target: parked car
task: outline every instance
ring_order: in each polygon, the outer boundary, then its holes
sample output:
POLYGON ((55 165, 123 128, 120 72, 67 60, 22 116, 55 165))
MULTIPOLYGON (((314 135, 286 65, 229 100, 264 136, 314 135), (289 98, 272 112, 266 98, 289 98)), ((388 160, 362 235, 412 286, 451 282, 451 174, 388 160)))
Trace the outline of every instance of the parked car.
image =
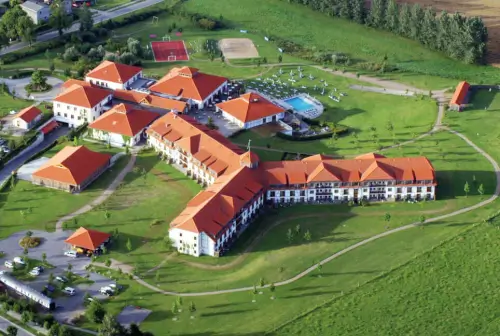
POLYGON ((32 276, 36 276, 40 275, 41 272, 37 269, 35 268, 33 269, 28 273, 32 276))
POLYGON ((62 276, 57 276, 55 279, 60 282, 64 283, 68 282, 68 279, 66 277, 62 276))
POLYGON ((64 293, 69 295, 71 296, 75 295, 76 292, 74 288, 70 287, 65 287, 63 291, 64 293))
POLYGON ((65 251, 64 254, 66 256, 74 258, 78 257, 78 254, 74 251, 65 251))
POLYGON ((100 293, 107 296, 112 296, 114 293, 112 289, 110 287, 106 286, 100 289, 100 293))
POLYGON ((8 268, 14 268, 14 265, 12 261, 7 260, 7 261, 4 262, 4 266, 8 268))
POLYGON ((53 292, 55 289, 55 287, 49 284, 48 284, 43 288, 49 292, 53 292))
POLYGON ((113 284, 110 284, 106 287, 109 287, 112 291, 116 292, 120 292, 123 288, 124 287, 120 285, 115 283, 111 283, 113 284))
POLYGON ((16 257, 13 259, 14 263, 15 263, 23 265, 25 265, 25 262, 23 258, 21 257, 16 257))

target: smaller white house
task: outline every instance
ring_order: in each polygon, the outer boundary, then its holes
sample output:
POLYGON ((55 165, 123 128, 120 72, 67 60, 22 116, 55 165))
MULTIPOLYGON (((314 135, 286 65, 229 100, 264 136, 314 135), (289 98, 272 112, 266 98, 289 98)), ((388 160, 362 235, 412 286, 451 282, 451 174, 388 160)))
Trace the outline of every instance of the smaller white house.
POLYGON ((96 120, 102 114, 109 109, 109 105, 112 100, 112 92, 110 91, 95 87, 87 86, 83 86, 76 84, 70 86, 55 98, 53 103, 54 117, 57 122, 66 124, 70 127, 77 127, 85 123, 90 123, 96 120))
POLYGON ((202 73, 196 68, 186 66, 181 68, 174 68, 167 74, 157 82, 150 87, 150 91, 160 96, 176 98, 186 101, 190 106, 194 106, 200 109, 210 103, 214 102, 216 96, 226 90, 228 82, 227 78, 219 76, 202 73))
POLYGON ((238 98, 220 103, 216 105, 218 111, 221 111, 224 118, 238 125, 243 129, 248 129, 268 123, 275 122, 284 118, 285 114, 285 110, 281 107, 275 104, 258 94, 253 92, 242 95, 238 98))
POLYGON ((17 113, 12 120, 12 125, 17 128, 28 130, 34 127, 42 118, 42 111, 33 105, 22 110, 17 113))
POLYGON ((129 105, 124 104, 120 104, 115 106, 89 125, 89 136, 99 140, 104 141, 115 147, 134 146, 145 138, 145 130, 155 119, 159 117, 157 113, 145 110, 136 109, 129 105))
POLYGON ((101 64, 89 72, 85 77, 85 81, 97 86, 113 90, 121 89, 124 90, 128 90, 135 81, 142 77, 142 68, 108 61, 103 61, 101 64))

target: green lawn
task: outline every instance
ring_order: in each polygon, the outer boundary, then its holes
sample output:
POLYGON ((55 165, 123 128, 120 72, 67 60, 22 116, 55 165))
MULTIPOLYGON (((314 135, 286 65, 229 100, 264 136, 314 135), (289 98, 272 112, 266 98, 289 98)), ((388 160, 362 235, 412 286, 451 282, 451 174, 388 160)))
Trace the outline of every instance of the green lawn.
POLYGON ((12 96, 6 93, 0 93, 0 118, 1 118, 9 114, 10 111, 15 110, 13 111, 18 111, 29 106, 33 104, 33 102, 22 99, 12 97, 12 96))
POLYGON ((76 142, 72 141, 67 141, 63 143, 58 144, 43 154, 44 157, 52 157, 60 151, 67 146, 73 146, 77 145, 78 146, 82 145, 93 151, 104 153, 111 155, 114 155, 120 152, 124 152, 124 148, 113 147, 109 147, 105 144, 98 142, 88 141, 84 140, 80 140, 76 142))
POLYGON ((92 7, 92 8, 103 11, 106 11, 118 6, 125 5, 130 3, 130 0, 98 0, 97 2, 96 0, 96 5, 92 7))
MULTIPOLYGON (((304 72, 305 78, 298 80, 294 86, 301 91, 305 91, 321 101, 327 110, 320 117, 349 127, 350 131, 348 135, 342 136, 337 140, 331 139, 326 139, 307 141, 290 141, 275 137, 269 137, 252 130, 233 137, 232 141, 239 144, 247 144, 249 139, 252 139, 252 145, 265 147, 270 144, 271 148, 292 152, 309 153, 324 153, 344 156, 378 150, 382 146, 390 146, 413 138, 422 133, 429 131, 434 123, 437 112, 437 107, 434 101, 427 97, 406 97, 355 90, 348 88, 354 84, 360 85, 359 81, 332 75, 317 69, 305 68, 304 72), (327 96, 336 87, 341 92, 347 93, 347 97, 342 97, 341 102, 337 104, 327 96), (319 88, 322 84, 319 80, 323 80, 329 84, 324 96, 321 91, 313 89, 315 85, 319 88), (308 74, 315 75, 315 81, 307 78, 308 74), (387 131, 389 122, 393 127, 393 131, 387 131), (372 126, 376 128, 375 132, 371 131, 372 126), (304 85, 308 89, 300 89, 304 85)), ((296 73, 296 67, 282 67, 285 74, 292 68, 296 73)), ((263 77, 272 76, 272 72, 263 77)), ((287 75, 282 75, 284 80, 287 75)))
POLYGON ((183 3, 182 8, 189 12, 206 13, 218 17, 221 13, 234 29, 246 29, 253 33, 264 35, 276 36, 294 41, 308 47, 314 47, 318 49, 347 53, 352 59, 379 62, 386 56, 389 62, 404 71, 394 76, 402 80, 407 81, 406 72, 420 74, 410 79, 412 83, 423 88, 435 89, 449 86, 449 82, 441 80, 435 84, 433 80, 436 76, 457 79, 467 79, 474 82, 495 83, 500 77, 500 70, 490 67, 484 67, 467 65, 451 60, 440 54, 429 50, 423 47, 418 43, 394 35, 390 33, 379 31, 338 18, 333 18, 311 10, 305 6, 290 4, 285 1, 277 0, 245 0, 239 1, 237 7, 230 0, 191 0, 183 3))
MULTIPOLYGON (((153 267, 160 263, 166 255, 167 249, 164 238, 167 234, 170 221, 180 213, 188 201, 201 190, 200 186, 172 167, 160 161, 156 154, 152 152, 146 152, 137 157, 136 168, 126 176, 122 186, 103 204, 95 210, 78 217, 78 226, 82 226, 110 232, 116 229, 119 231, 119 238, 110 249, 109 257, 115 258, 143 270, 153 267), (132 251, 127 251, 127 240, 131 241, 132 251), (105 216, 106 210, 110 215, 108 220, 105 216)), ((71 221, 68 225, 73 229, 71 221)))
POLYGON ((104 173, 85 190, 82 193, 73 195, 66 192, 34 185, 26 181, 18 181, 12 191, 8 189, 0 194, 0 238, 4 238, 15 232, 28 229, 53 230, 56 222, 58 218, 74 211, 86 204, 102 193, 103 189, 107 187, 120 171, 124 168, 128 161, 128 157, 123 157, 118 159, 114 166, 104 173), (28 213, 24 218, 20 211, 27 213, 30 208, 32 213, 28 213))

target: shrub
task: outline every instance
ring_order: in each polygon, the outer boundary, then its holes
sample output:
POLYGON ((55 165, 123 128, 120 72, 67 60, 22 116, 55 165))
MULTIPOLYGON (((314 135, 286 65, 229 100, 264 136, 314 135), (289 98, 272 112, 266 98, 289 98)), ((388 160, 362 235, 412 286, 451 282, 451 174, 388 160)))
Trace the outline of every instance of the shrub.
POLYGON ((69 62, 73 62, 77 60, 80 56, 80 54, 77 48, 73 46, 67 48, 63 54, 62 56, 64 61, 69 62))
POLYGON ((36 247, 40 245, 42 240, 41 239, 40 237, 24 237, 19 241, 19 245, 24 248, 32 248, 36 247))

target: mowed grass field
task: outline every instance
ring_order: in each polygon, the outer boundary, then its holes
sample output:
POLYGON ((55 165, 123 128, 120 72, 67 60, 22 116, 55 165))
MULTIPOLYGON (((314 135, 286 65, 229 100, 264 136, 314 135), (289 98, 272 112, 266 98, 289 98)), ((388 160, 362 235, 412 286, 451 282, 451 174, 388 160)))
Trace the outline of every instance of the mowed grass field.
MULTIPOLYGON (((187 12, 208 13, 217 16, 221 14, 237 29, 245 29, 265 35, 276 36, 294 41, 308 47, 315 47, 320 50, 325 50, 348 53, 352 59, 370 61, 381 61, 386 55, 390 63, 395 65, 404 72, 409 72, 421 75, 413 77, 401 76, 400 80, 409 80, 415 85, 423 88, 438 89, 432 83, 431 77, 438 77, 458 79, 467 79, 474 82, 497 82, 500 77, 500 70, 492 67, 486 67, 466 65, 449 59, 442 55, 426 49, 416 42, 405 39, 386 32, 379 31, 337 18, 332 18, 317 12, 313 11, 306 7, 277 0, 245 0, 239 1, 237 6, 229 0, 195 0, 184 2, 183 7, 187 12), (423 86, 424 82, 428 82, 428 86, 423 86)), ((398 79, 398 74, 393 76, 398 79)), ((443 87, 449 87, 451 83, 443 87)))
MULTIPOLYGON (((307 153, 313 154, 320 153, 342 156, 365 153, 406 141, 431 130, 437 115, 436 102, 427 97, 407 97, 349 89, 351 84, 363 85, 359 81, 332 75, 318 69, 307 67, 303 67, 304 78, 297 80, 293 87, 306 92, 321 101, 326 109, 321 118, 349 127, 349 133, 340 137, 336 140, 331 138, 307 141, 291 141, 276 137, 264 136, 256 130, 250 130, 233 137, 232 141, 239 144, 247 144, 250 138, 253 146, 266 147, 292 152, 307 153), (338 91, 335 96, 342 92, 346 93, 347 97, 341 97, 341 103, 335 102, 328 97, 335 87, 338 91), (325 89, 325 94, 321 96, 321 88, 324 84, 319 80, 323 80, 329 85, 325 89), (311 73, 316 79, 312 81, 306 77, 311 73), (388 123, 392 124, 393 131, 388 130, 388 123), (301 85, 308 88, 302 90, 301 85), (315 84, 319 90, 314 90, 315 84)), ((287 82, 288 74, 292 69, 297 74, 297 67, 282 67, 285 73, 281 77, 282 81, 287 82)), ((262 78, 270 77, 278 71, 266 73, 262 78)), ((258 82, 254 80, 246 83, 258 82)))
POLYGON ((404 266, 340 299, 330 303, 310 314, 278 330, 272 335, 331 335, 332 331, 339 335, 498 335, 500 307, 498 305, 499 294, 497 289, 500 284, 497 274, 496 264, 500 231, 494 226, 480 225, 451 239, 446 243, 416 258, 404 266))

